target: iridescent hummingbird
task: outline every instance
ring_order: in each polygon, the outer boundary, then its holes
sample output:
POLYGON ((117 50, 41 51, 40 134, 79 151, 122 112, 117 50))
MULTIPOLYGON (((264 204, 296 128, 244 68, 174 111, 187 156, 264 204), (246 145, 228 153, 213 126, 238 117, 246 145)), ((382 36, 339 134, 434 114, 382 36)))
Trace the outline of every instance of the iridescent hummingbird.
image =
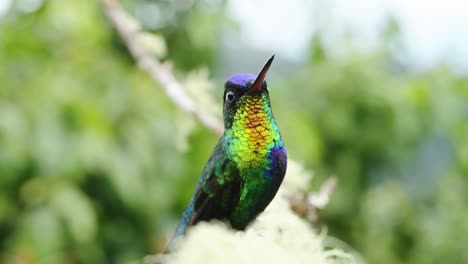
POLYGON ((166 250, 171 250, 176 239, 184 234, 189 227, 201 221, 207 221, 213 219, 227 220, 234 229, 242 230, 264 210, 274 197, 283 180, 286 171, 287 161, 287 155, 281 135, 271 110, 269 94, 265 77, 274 59, 274 54, 266 63, 258 75, 248 74, 236 74, 230 77, 225 84, 223 100, 224 132, 203 170, 194 194, 180 221, 175 233, 166 250))

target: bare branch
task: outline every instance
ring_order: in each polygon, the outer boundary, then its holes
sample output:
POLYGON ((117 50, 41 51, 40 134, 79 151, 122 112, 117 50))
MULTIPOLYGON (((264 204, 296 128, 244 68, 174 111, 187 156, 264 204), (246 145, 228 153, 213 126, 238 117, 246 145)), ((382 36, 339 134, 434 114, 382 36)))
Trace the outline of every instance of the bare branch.
POLYGON ((314 192, 309 194, 308 197, 308 203, 316 208, 321 209, 325 208, 328 203, 330 200, 331 196, 334 191, 336 187, 337 182, 337 178, 336 176, 332 176, 327 179, 322 185, 319 191, 320 192, 314 192))
POLYGON ((321 186, 319 192, 301 193, 293 194, 289 197, 291 209, 304 219, 306 219, 314 225, 318 225, 318 212, 325 208, 330 200, 333 193, 336 187, 337 181, 337 176, 332 176, 327 179, 321 186))
POLYGON ((141 68, 148 72, 151 76, 161 87, 167 95, 176 105, 176 106, 194 117, 195 119, 214 133, 219 135, 223 134, 223 122, 218 118, 205 112, 200 111, 195 103, 182 86, 175 78, 168 64, 163 64, 149 52, 147 51, 145 47, 138 42, 136 36, 140 33, 139 29, 132 21, 134 20, 125 13, 116 0, 104 0, 106 14, 116 29, 133 57, 141 68))

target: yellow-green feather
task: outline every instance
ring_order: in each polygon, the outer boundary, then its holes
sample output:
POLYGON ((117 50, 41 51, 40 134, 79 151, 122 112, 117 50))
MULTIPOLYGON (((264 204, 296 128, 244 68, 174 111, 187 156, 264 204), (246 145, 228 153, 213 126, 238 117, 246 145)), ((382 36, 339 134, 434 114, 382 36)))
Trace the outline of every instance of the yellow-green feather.
POLYGON ((232 128, 229 132, 227 139, 231 141, 228 148, 228 153, 232 160, 235 161, 240 169, 255 168, 261 168, 269 163, 268 156, 275 143, 280 141, 280 136, 279 131, 274 121, 269 104, 268 97, 266 93, 256 95, 240 97, 237 110, 233 120, 232 128))

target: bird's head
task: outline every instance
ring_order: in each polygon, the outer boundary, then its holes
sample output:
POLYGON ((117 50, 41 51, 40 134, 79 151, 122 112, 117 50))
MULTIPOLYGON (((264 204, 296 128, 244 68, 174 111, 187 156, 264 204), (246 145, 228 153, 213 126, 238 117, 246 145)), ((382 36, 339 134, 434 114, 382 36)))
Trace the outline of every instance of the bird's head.
POLYGON ((250 74, 237 74, 230 76, 225 84, 223 109, 225 129, 231 129, 234 123, 241 125, 246 128, 254 128, 259 125, 262 125, 262 120, 268 120, 271 114, 269 95, 265 78, 274 58, 274 54, 266 63, 258 75, 250 74))

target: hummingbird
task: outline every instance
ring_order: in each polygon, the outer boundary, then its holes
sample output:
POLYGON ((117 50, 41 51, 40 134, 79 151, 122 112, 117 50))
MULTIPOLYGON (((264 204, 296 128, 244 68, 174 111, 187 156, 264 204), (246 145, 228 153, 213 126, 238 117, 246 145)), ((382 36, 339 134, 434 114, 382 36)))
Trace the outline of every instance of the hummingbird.
POLYGON ((248 74, 236 74, 229 77, 224 86, 223 105, 224 133, 216 146, 204 168, 200 177, 193 196, 182 216, 174 235, 165 251, 169 252, 173 246, 175 240, 184 235, 188 228, 200 222, 215 219, 228 222, 233 229, 244 230, 268 205, 275 196, 283 180, 287 165, 287 153, 278 127, 274 118, 270 104, 269 92, 265 78, 268 71, 274 59, 274 54, 268 60, 258 75, 248 74))

